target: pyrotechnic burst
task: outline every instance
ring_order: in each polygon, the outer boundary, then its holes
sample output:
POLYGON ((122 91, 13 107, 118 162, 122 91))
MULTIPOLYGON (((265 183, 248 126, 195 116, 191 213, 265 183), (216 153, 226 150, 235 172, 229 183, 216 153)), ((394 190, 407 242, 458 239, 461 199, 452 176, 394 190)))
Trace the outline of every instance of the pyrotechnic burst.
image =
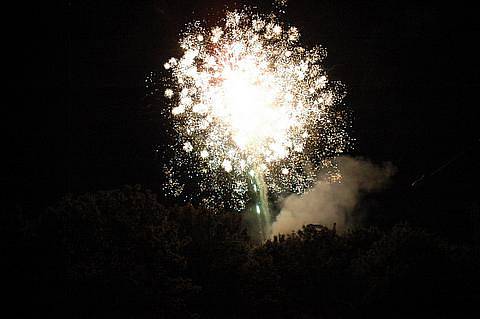
MULTIPOLYGON (((339 106, 345 91, 341 84, 330 81, 321 63, 327 54, 323 47, 304 48, 300 42, 300 33, 298 29, 281 22, 278 16, 255 14, 245 8, 241 11, 228 12, 220 25, 208 28, 197 22, 190 24, 180 40, 180 46, 183 51, 182 57, 169 59, 163 66, 172 74, 163 95, 171 101, 171 115, 177 135, 177 144, 173 146, 176 153, 175 159, 167 170, 172 184, 179 183, 174 174, 188 165, 190 176, 200 179, 199 195, 205 205, 213 207, 228 207, 241 211, 249 201, 248 192, 255 192, 273 195, 285 192, 303 193, 315 180, 318 167, 329 165, 328 157, 343 152, 349 143, 344 113, 339 106)), ((181 193, 181 183, 174 187, 168 187, 173 192, 181 193)), ((263 208, 258 203, 256 209, 260 213, 263 208)))

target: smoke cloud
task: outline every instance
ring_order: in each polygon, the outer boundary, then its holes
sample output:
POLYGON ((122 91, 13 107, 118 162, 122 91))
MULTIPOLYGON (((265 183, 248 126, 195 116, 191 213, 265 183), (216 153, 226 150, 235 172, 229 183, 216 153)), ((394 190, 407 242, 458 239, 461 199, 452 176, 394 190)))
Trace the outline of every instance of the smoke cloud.
POLYGON ((378 166, 366 160, 357 158, 345 157, 341 157, 337 159, 339 170, 342 176, 341 182, 337 183, 328 183, 320 177, 315 186, 303 195, 291 195, 285 198, 281 205, 281 210, 272 226, 272 234, 287 233, 300 229, 307 224, 322 224, 328 226, 332 226, 335 222, 338 230, 342 230, 347 226, 349 217, 357 206, 363 194, 382 189, 387 183, 395 172, 395 169, 392 164, 388 163, 378 166))

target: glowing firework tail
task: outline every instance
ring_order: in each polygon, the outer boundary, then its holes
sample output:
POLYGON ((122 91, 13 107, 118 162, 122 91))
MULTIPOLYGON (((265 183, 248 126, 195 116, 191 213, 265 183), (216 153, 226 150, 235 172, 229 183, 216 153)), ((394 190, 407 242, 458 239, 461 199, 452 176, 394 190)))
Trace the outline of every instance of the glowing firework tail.
POLYGON ((179 42, 183 52, 182 57, 169 59, 163 66, 172 73, 164 91, 165 97, 171 101, 171 115, 177 135, 177 143, 173 147, 177 155, 167 171, 171 185, 167 188, 180 195, 182 188, 175 173, 185 168, 186 163, 196 163, 194 168, 187 169, 191 175, 201 179, 197 195, 207 207, 227 207, 240 211, 249 205, 248 191, 252 188, 257 199, 253 206, 263 221, 265 234, 271 221, 269 210, 268 196, 288 192, 302 193, 315 182, 317 167, 328 165, 327 157, 343 152, 348 145, 344 114, 338 106, 344 93, 342 85, 329 81, 321 63, 327 52, 322 47, 304 48, 300 43, 300 34, 297 28, 284 24, 273 14, 265 16, 251 13, 247 8, 242 11, 228 12, 220 25, 208 28, 197 22, 188 26, 179 42))
POLYGON ((254 200, 254 205, 251 207, 252 213, 256 218, 256 222, 260 238, 265 238, 268 236, 271 224, 271 220, 269 204, 268 195, 268 187, 265 183, 265 180, 262 173, 258 171, 252 171, 248 174, 250 175, 249 184, 250 192, 251 196, 254 200))

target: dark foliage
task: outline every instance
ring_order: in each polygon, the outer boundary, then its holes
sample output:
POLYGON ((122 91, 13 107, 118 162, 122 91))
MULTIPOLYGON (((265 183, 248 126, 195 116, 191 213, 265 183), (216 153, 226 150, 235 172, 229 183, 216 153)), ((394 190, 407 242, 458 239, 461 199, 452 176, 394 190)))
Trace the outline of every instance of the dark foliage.
POLYGON ((396 317, 400 318, 467 317, 480 300, 479 247, 453 245, 420 229, 401 223, 390 229, 366 228, 351 230, 342 234, 320 225, 308 225, 296 233, 278 236, 260 245, 249 240, 240 214, 216 213, 188 206, 166 208, 160 204, 153 193, 136 186, 114 190, 66 197, 35 218, 27 218, 19 214, 8 225, 8 257, 12 262, 6 273, 10 278, 15 316, 48 315, 52 317, 190 318, 345 318, 396 317))

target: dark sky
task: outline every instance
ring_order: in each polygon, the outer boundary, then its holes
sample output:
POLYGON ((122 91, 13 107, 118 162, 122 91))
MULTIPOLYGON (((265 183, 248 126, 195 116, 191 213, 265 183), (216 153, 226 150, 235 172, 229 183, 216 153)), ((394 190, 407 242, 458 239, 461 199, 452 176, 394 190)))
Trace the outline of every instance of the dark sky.
MULTIPOLYGON (((178 54, 176 39, 184 24, 194 18, 214 20, 227 7, 240 7, 243 1, 158 1, 68 1, 59 7, 21 4, 11 12, 18 17, 12 27, 11 51, 16 57, 15 74, 9 85, 14 95, 13 118, 7 126, 7 137, 15 146, 3 183, 13 191, 10 199, 25 206, 34 203, 47 204, 66 192, 111 188, 127 183, 140 183, 155 187, 160 181, 159 159, 155 159, 154 146, 164 143, 163 128, 158 113, 160 107, 145 97, 144 81, 148 73, 159 69, 167 57, 178 54)), ((358 140, 354 153, 379 161, 391 161, 398 167, 402 182, 414 179, 424 172, 431 172, 473 145, 478 149, 478 118, 475 114, 480 80, 479 52, 477 43, 480 26, 477 11, 458 2, 441 5, 439 1, 349 1, 291 0, 285 17, 288 22, 299 27, 306 44, 323 44, 330 52, 326 62, 331 78, 345 83, 349 93, 345 102, 353 111, 353 136, 358 140)), ((464 174, 472 168, 459 167, 459 174, 464 174)))

